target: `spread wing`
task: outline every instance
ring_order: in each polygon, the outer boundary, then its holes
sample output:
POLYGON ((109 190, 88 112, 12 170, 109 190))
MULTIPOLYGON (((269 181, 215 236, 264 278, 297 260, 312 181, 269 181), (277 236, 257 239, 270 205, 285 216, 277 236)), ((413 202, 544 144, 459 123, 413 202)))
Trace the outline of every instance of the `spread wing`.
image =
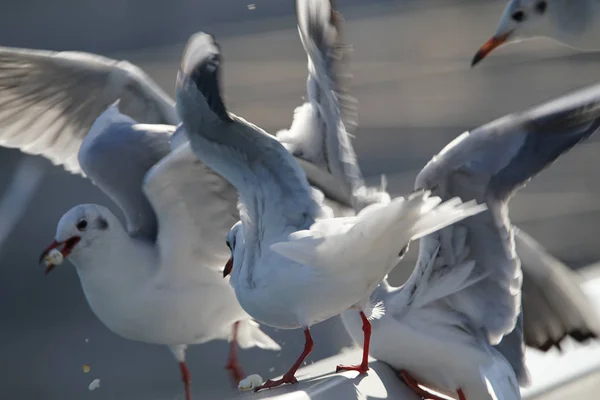
POLYGON ((523 312, 525 316, 524 325, 525 342, 529 346, 545 351, 553 347, 561 348, 561 343, 568 335, 578 342, 597 337, 600 330, 600 321, 590 301, 580 287, 578 276, 565 265, 551 255, 530 236, 515 227, 515 243, 517 252, 523 264, 523 312))
POLYGON ((508 216, 508 203, 512 195, 530 179, 575 145, 595 132, 600 125, 600 87, 596 86, 563 97, 522 113, 509 115, 460 136, 448 145, 428 163, 418 176, 416 186, 428 189, 444 199, 458 195, 463 201, 475 199, 479 202, 485 201, 488 207, 487 211, 428 236, 421 241, 418 267, 407 283, 412 302, 421 305, 440 301, 468 318, 471 328, 486 335, 493 345, 513 329, 520 311, 521 295, 521 267, 515 249, 514 232, 508 216))
POLYGON ((295 110, 291 129, 278 132, 277 137, 292 154, 312 163, 317 167, 332 174, 336 181, 336 185, 357 211, 369 204, 382 201, 389 202, 389 197, 386 193, 366 187, 350 138, 349 132, 356 127, 356 102, 349 92, 349 60, 350 46, 343 43, 341 15, 335 11, 329 1, 313 0, 296 0, 299 35, 308 58, 307 98, 305 103, 295 110))
POLYGON ((19 149, 30 154, 38 154, 74 173, 82 173, 77 159, 79 148, 93 123, 105 109, 119 99, 121 111, 140 122, 177 125, 178 121, 173 100, 148 76, 139 68, 125 61, 118 61, 92 54, 79 52, 58 52, 0 47, 0 145, 19 149))
POLYGON ((226 244, 225 239, 230 229, 239 219, 237 207, 238 192, 224 179, 197 159, 188 142, 180 146, 151 169, 146 178, 144 190, 157 214, 160 227, 157 243, 162 260, 175 260, 189 253, 189 249, 193 249, 193 262, 162 262, 163 268, 170 269, 169 274, 177 276, 191 276, 203 272, 198 270, 199 266, 217 271, 223 268, 231 253, 226 244), (173 267, 180 270, 173 271, 173 267))
POLYGON ((231 183, 239 192, 241 205, 240 214, 244 227, 245 240, 250 241, 259 241, 265 245, 278 241, 282 235, 291 230, 305 229, 312 224, 321 211, 320 205, 307 181, 306 176, 291 154, 274 138, 258 127, 227 112, 220 93, 219 81, 221 54, 212 37, 205 34, 196 34, 189 41, 184 52, 177 87, 177 107, 194 151, 199 158, 231 183))

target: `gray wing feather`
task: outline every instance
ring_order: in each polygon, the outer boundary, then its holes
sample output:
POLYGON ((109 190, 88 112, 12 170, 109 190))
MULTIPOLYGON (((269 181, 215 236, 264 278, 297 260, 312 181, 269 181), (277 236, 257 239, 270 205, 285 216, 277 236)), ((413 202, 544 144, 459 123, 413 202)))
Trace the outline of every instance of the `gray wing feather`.
POLYGON ((158 162, 170 152, 170 137, 176 127, 165 125, 139 125, 132 119, 120 113, 115 105, 108 108, 96 121, 82 144, 78 159, 81 167, 90 180, 111 198, 121 209, 125 215, 128 231, 131 236, 155 241, 158 228, 156 215, 142 189, 146 173, 158 162))
POLYGON ((223 102, 218 89, 218 70, 221 58, 219 50, 211 36, 203 33, 192 36, 186 47, 177 81, 177 107, 194 151, 200 159, 230 182, 238 190, 243 207, 241 213, 247 241, 260 235, 263 240, 275 229, 285 230, 290 225, 300 229, 310 226, 321 210, 303 171, 290 153, 273 137, 258 127, 222 109, 223 102), (252 232, 246 231, 250 226, 257 229, 252 232), (202 80, 214 80, 209 83, 202 80))
POLYGON ((525 341, 528 346, 545 351, 553 347, 560 349, 562 341, 568 336, 579 342, 598 337, 600 330, 600 321, 590 301, 580 287, 578 276, 565 265, 546 251, 541 245, 523 231, 515 228, 515 241, 517 252, 522 261, 524 274, 522 303, 525 316, 525 341))
POLYGON ((172 99, 139 68, 125 61, 118 61, 92 54, 76 52, 58 52, 0 47, 0 146, 19 148, 26 153, 43 155, 57 165, 63 165, 69 172, 82 173, 76 158, 80 145, 96 118, 110 105, 120 98, 120 110, 140 122, 149 123, 177 124, 178 120, 172 99))
POLYGON ((515 252, 512 226, 508 217, 508 199, 530 179, 583 139, 587 138, 598 129, 600 118, 600 87, 595 87, 568 95, 525 112, 506 116, 463 135, 456 139, 430 161, 417 178, 416 186, 428 189, 445 199, 458 195, 464 202, 473 199, 486 202, 489 210, 431 235, 422 241, 423 256, 427 256, 426 250, 432 247, 432 242, 442 244, 439 254, 444 260, 431 264, 440 272, 428 274, 433 277, 441 275, 444 270, 458 263, 454 236, 460 226, 466 227, 468 232, 466 245, 470 253, 467 257, 475 261, 475 267, 472 274, 481 278, 447 299, 451 306, 469 316, 492 338, 499 338, 513 329, 519 312, 521 280, 521 267, 515 252))
MULTIPOLYGON (((354 208, 358 211, 367 205, 384 200, 390 200, 388 194, 366 187, 348 132, 356 128, 356 101, 350 94, 349 87, 350 75, 348 71, 350 47, 342 42, 342 16, 334 10, 329 1, 315 0, 297 0, 296 5, 300 38, 308 57, 308 67, 309 73, 307 85, 308 100, 313 112, 306 114, 298 113, 295 118, 306 116, 315 118, 312 124, 304 124, 305 129, 317 129, 322 132, 327 168, 337 180, 338 184, 350 199, 354 208)), ((315 132, 294 132, 301 138, 295 139, 309 142, 315 132)), ((306 143, 305 146, 315 146, 319 143, 306 143)), ((318 142, 313 137, 312 142, 318 142)))

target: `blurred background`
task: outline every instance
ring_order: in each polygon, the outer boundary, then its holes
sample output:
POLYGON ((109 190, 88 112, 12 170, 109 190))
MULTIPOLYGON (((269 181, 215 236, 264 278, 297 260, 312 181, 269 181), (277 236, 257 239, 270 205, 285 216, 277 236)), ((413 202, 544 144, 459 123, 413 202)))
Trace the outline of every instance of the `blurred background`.
MULTIPOLYGON (((542 39, 500 49, 473 71, 469 66, 474 52, 492 34, 505 2, 501 0, 336 0, 336 6, 346 16, 346 41, 354 45, 353 66, 353 91, 359 102, 359 127, 354 143, 365 175, 375 184, 384 173, 394 194, 409 191, 420 168, 456 135, 511 112, 518 111, 600 80, 599 54, 583 54, 542 39)), ((190 34, 200 30, 215 34, 223 50, 225 96, 231 110, 272 132, 288 127, 305 91, 306 60, 296 31, 294 1, 270 0, 76 0, 7 2, 0 14, 0 45, 7 46, 95 52, 137 64, 172 95, 182 47, 190 34)), ((0 397, 10 399, 175 399, 183 397, 177 365, 167 348, 128 341, 111 333, 93 316, 82 293, 75 270, 67 263, 46 278, 36 260, 41 251, 53 238, 57 221, 66 210, 79 203, 100 203, 119 213, 107 197, 89 182, 44 162, 46 173, 32 203, 0 251, 0 397), (95 378, 101 378, 101 389, 89 393, 88 384, 95 378), (92 366, 89 374, 81 371, 84 364, 92 366)), ((600 152, 600 138, 596 135, 544 172, 512 201, 512 220, 575 270, 599 260, 600 208, 595 162, 600 152)), ((197 396, 229 385, 224 368, 228 345, 216 342, 190 348, 188 358, 197 396)), ((304 344, 301 331, 269 331, 285 347, 281 353, 246 351, 240 353, 246 372, 272 376, 285 372, 304 344)), ((313 327, 316 346, 309 363, 334 354, 352 343, 337 319, 313 327)), ((0 192, 5 190, 18 162, 25 156, 16 150, 0 149, 0 192)), ((397 284, 414 266, 416 245, 394 275, 397 284)))

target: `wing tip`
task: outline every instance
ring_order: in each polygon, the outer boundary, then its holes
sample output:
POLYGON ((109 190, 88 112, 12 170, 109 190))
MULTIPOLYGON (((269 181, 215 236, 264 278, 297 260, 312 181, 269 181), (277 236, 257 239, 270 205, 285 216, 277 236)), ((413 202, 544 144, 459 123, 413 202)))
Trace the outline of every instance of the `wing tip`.
POLYGON ((212 59, 220 56, 220 49, 213 35, 203 32, 197 32, 190 36, 183 52, 180 69, 184 73, 191 76, 198 65, 203 64, 212 59))
POLYGON ((191 36, 187 43, 183 53, 180 68, 180 72, 189 78, 206 101, 210 109, 222 120, 228 122, 233 121, 227 110, 222 97, 220 85, 221 55, 220 48, 213 35, 202 32, 198 32, 191 36))
POLYGON ((574 340, 579 343, 583 343, 587 342, 591 340, 596 340, 599 338, 598 333, 592 331, 588 329, 573 329, 569 331, 562 334, 560 338, 550 338, 540 344, 536 344, 532 346, 543 352, 546 352, 554 348, 562 352, 562 342, 568 337, 574 340))

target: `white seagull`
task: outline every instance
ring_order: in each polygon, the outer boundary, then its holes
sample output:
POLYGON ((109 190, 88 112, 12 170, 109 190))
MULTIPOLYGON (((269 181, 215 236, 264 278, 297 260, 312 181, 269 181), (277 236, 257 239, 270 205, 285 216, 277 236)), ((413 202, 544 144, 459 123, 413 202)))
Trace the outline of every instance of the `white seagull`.
MULTIPOLYGON (((77 160, 78 149, 93 123, 107 107, 120 98, 119 110, 140 122, 175 125, 180 121, 174 109, 175 102, 140 68, 130 63, 83 52, 56 52, 40 50, 0 47, 0 146, 19 148, 26 152, 43 156, 73 172, 84 175, 77 160)), ((546 350, 554 346, 559 347, 564 337, 569 336, 580 341, 597 336, 600 331, 597 317, 577 283, 575 274, 549 254, 531 238, 520 240, 526 233, 515 231, 517 251, 523 262, 523 288, 524 330, 527 345, 546 350)), ((305 171, 311 184, 325 193, 325 200, 337 216, 351 214, 357 199, 353 194, 352 185, 341 186, 333 176, 313 164, 323 165, 316 156, 327 153, 322 135, 310 123, 304 123, 298 116, 289 131, 278 133, 278 138, 293 152, 305 171), (308 138, 316 138, 306 146, 299 142, 308 138)), ((33 174, 39 177, 39 171, 24 166, 25 174, 17 173, 2 200, 1 214, 5 204, 13 204, 15 198, 20 200, 19 210, 24 211, 27 200, 35 188, 33 182, 20 182, 22 176, 33 174)), ((344 125, 348 131, 355 125, 355 114, 349 107, 352 103, 347 96, 340 96, 339 105, 342 109, 344 125)), ((343 77, 335 79, 339 94, 344 94, 343 77)), ((310 107, 317 99, 318 91, 315 96, 309 96, 310 107)), ((307 112, 298 114, 313 117, 314 108, 307 112)), ((18 215, 10 212, 10 220, 17 221, 18 215)), ((309 75, 309 85, 316 80, 309 75)), ((336 169, 327 165, 330 172, 336 169)), ((308 109, 308 104, 298 109, 308 109)), ((347 57, 342 53, 342 62, 347 57)), ((4 224, 5 231, 10 225, 4 224)))
MULTIPOLYGON (((395 289, 385 281, 376 289, 375 298, 383 303, 385 315, 373 323, 371 355, 395 368, 415 392, 425 398, 441 399, 421 388, 421 384, 443 394, 465 400, 520 399, 519 383, 527 386, 529 379, 523 358, 524 354, 521 305, 521 270, 508 209, 510 198, 529 180, 582 140, 593 134, 600 126, 600 85, 563 97, 525 112, 508 115, 456 138, 431 160, 418 175, 415 186, 429 190, 443 199, 456 197, 487 203, 487 211, 421 238, 417 266, 405 285, 395 289)), ((342 318, 346 327, 356 341, 360 342, 361 322, 352 312, 344 312, 342 318)))
POLYGON ((481 47, 474 57, 471 64, 473 66, 477 64, 496 48, 504 44, 519 42, 523 40, 541 37, 550 38, 567 46, 581 50, 593 51, 600 50, 600 0, 510 0, 507 5, 501 17, 495 34, 481 47))
MULTIPOLYGON (((316 164, 330 172, 334 179, 327 182, 321 181, 317 188, 324 189, 340 186, 341 190, 336 196, 336 212, 341 213, 340 204, 359 212, 366 205, 387 200, 388 193, 365 187, 348 133, 354 130, 356 123, 356 102, 349 93, 349 46, 341 41, 342 18, 339 13, 331 12, 331 27, 326 29, 322 42, 315 41, 320 33, 311 31, 306 11, 298 13, 299 34, 309 58, 308 63, 307 101, 295 110, 293 123, 289 130, 278 131, 277 137, 287 149, 299 158, 310 161, 312 164, 302 164, 311 177, 320 176, 313 172, 316 164)), ((544 351, 554 348, 561 349, 561 343, 567 336, 580 342, 597 337, 600 332, 600 320, 580 287, 577 275, 522 230, 514 229, 516 250, 521 260, 523 273, 522 304, 524 315, 523 332, 526 345, 544 351)))
MULTIPOLYGON (((127 233, 108 209, 93 205, 76 206, 61 218, 55 240, 43 253, 41 259, 49 255, 48 272, 66 256, 75 264, 88 302, 99 319, 115 333, 130 339, 169 346, 179 362, 187 398, 191 397, 190 375, 185 364, 186 345, 218 339, 231 340, 231 352, 227 366, 237 384, 243 375, 235 357, 238 343, 242 348, 254 346, 274 350, 280 349, 241 308, 230 285, 222 279, 222 268, 230 254, 225 245, 226 234, 239 217, 237 210, 237 193, 231 185, 203 165, 189 150, 185 134, 173 135, 179 119, 175 112, 174 103, 142 70, 125 61, 117 61, 86 53, 66 52, 60 53, 19 49, 1 48, 0 55, 3 67, 0 71, 0 100, 4 108, 0 114, 0 144, 30 153, 42 155, 71 172, 86 176, 121 207, 127 221, 127 233), (147 124, 140 124, 120 111, 135 116, 147 124)), ((37 182, 18 173, 14 187, 3 199, 3 207, 29 196, 37 182)), ((302 162, 316 182, 325 185, 325 190, 331 198, 343 198, 343 192, 330 176, 309 163, 302 162)), ((332 203, 340 213, 348 212, 347 208, 332 203)))
MULTIPOLYGON (((473 202, 463 203, 457 197, 443 203, 425 191, 417 191, 406 198, 397 198, 386 204, 377 203, 366 208, 356 217, 332 218, 322 201, 323 195, 310 187, 305 175, 295 160, 278 141, 258 127, 228 112, 221 97, 219 83, 221 53, 210 35, 198 33, 189 40, 184 53, 177 81, 177 108, 193 149, 199 158, 234 185, 240 194, 240 221, 234 225, 226 240, 233 253, 224 270, 224 275, 231 274, 231 282, 242 307, 259 322, 283 329, 303 328, 305 336, 304 351, 282 379, 268 381, 254 390, 296 382, 295 373, 314 346, 309 327, 337 315, 350 307, 359 311, 364 325, 366 349, 369 342, 369 316, 378 315, 368 296, 395 265, 400 251, 410 241, 482 211, 486 208, 473 202)), ((323 0, 298 0, 297 5, 299 21, 306 17, 310 32, 308 36, 315 44, 327 41, 333 28, 329 1, 323 0)), ((368 367, 364 356, 361 365, 338 368, 366 372, 368 367)))
POLYGON ((118 204, 127 218, 126 229, 106 207, 90 204, 77 205, 60 218, 54 240, 42 254, 40 261, 59 250, 61 254, 56 262, 51 258, 46 267, 49 272, 66 257, 75 265, 84 293, 93 312, 112 331, 128 339, 168 346, 179 362, 187 398, 191 399, 190 376, 185 363, 186 346, 221 339, 233 341, 228 366, 236 382, 244 376, 237 364, 235 350, 238 343, 243 348, 254 346, 272 350, 280 349, 241 308, 227 282, 222 279, 221 268, 229 253, 217 232, 224 232, 238 219, 235 190, 196 158, 187 141, 171 151, 169 140, 174 129, 169 126, 136 124, 134 120, 120 113, 116 105, 108 108, 96 121, 82 143, 79 152, 79 164, 88 177, 118 204))

